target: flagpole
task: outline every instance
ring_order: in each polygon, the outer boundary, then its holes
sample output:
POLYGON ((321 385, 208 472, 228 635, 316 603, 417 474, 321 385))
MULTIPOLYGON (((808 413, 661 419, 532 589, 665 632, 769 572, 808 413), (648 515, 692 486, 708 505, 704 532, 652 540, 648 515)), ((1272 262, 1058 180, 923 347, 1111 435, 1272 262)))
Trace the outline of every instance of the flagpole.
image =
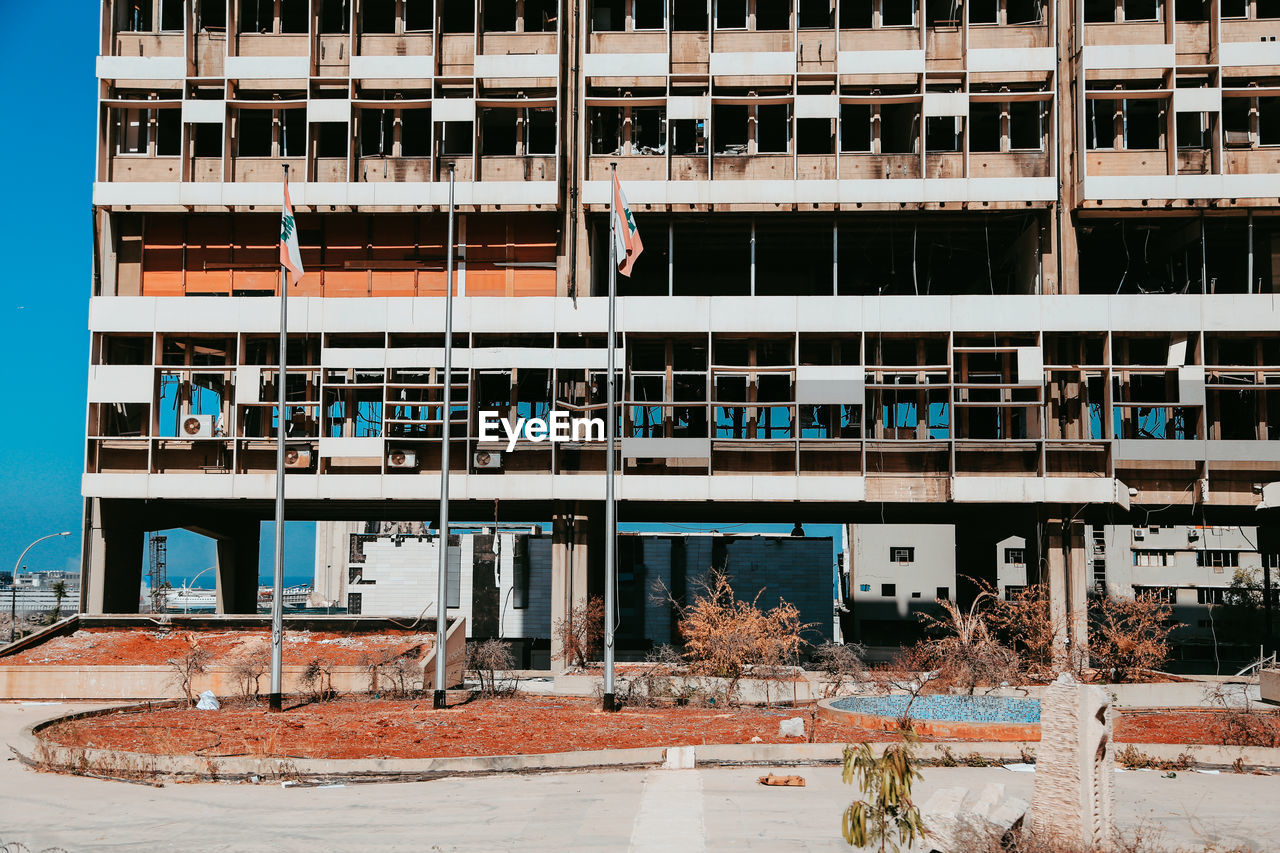
MULTIPOLYGON (((288 269, 281 263, 279 350, 277 436, 274 553, 269 709, 276 712, 282 710, 283 583, 286 432, 287 295, 288 269)), ((287 193, 289 166, 286 162, 284 166, 284 180, 287 193)))
POLYGON ((441 464, 438 583, 436 628, 434 708, 441 709, 447 706, 446 687, 446 647, 448 575, 449 483, 451 423, 452 335, 453 272, 454 264, 454 164, 449 164, 449 198, 446 246, 445 317, 444 328, 445 334, 441 464))
POLYGON ((615 437, 617 421, 615 410, 616 331, 615 326, 616 276, 617 272, 616 231, 617 214, 616 163, 611 163, 610 206, 608 312, 606 407, 606 488, 605 511, 605 572, 604 659, 603 711, 617 711, 614 682, 616 598, 616 524, 614 471, 615 467, 615 437))

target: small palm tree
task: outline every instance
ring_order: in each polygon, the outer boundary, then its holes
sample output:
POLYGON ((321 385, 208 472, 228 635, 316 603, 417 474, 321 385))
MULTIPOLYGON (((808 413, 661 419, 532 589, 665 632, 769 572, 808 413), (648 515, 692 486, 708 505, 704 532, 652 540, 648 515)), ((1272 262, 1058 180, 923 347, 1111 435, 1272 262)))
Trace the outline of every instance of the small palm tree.
POLYGON ((59 618, 61 610, 61 601, 66 598, 68 593, 65 581, 58 581, 53 584, 52 589, 55 599, 55 618, 59 618))

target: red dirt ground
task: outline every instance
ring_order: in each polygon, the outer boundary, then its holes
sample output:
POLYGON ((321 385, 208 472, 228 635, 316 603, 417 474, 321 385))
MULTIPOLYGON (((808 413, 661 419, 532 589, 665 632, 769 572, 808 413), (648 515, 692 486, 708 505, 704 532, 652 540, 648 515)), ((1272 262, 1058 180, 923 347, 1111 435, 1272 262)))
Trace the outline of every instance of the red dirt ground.
MULTIPOLYGON (((81 629, 68 636, 52 638, 30 649, 0 659, 2 665, 100 666, 123 665, 165 665, 169 659, 185 657, 197 644, 212 654, 211 665, 222 665, 257 648, 267 648, 271 634, 266 628, 219 631, 81 629)), ((406 631, 381 631, 377 634, 354 634, 331 632, 288 630, 284 636, 283 663, 304 665, 316 658, 329 665, 360 665, 366 655, 389 657, 422 647, 417 656, 423 656, 434 644, 434 634, 406 631)))
MULTIPOLYGON (((591 700, 519 697, 500 700, 476 700, 441 711, 433 710, 429 700, 371 700, 355 698, 292 707, 280 714, 267 714, 265 707, 230 703, 217 712, 173 709, 119 713, 64 723, 47 729, 42 736, 63 745, 163 754, 192 752, 207 757, 254 755, 305 758, 416 758, 539 753, 653 746, 747 743, 757 736, 765 743, 800 742, 778 736, 778 720, 793 716, 804 717, 807 731, 811 723, 805 708, 682 708, 630 709, 604 715, 591 700)), ((1223 714, 1214 712, 1162 711, 1121 714, 1115 730, 1118 742, 1208 744, 1223 744, 1223 714)), ((895 734, 817 720, 817 743, 875 742, 896 739, 895 734)), ((1280 715, 1260 715, 1261 719, 1280 737, 1280 715)))
POLYGON ((1154 710, 1126 712, 1120 715, 1115 726, 1116 741, 1123 742, 1172 744, 1195 744, 1273 746, 1280 744, 1280 712, 1262 711, 1247 715, 1232 716, 1220 711, 1154 710))

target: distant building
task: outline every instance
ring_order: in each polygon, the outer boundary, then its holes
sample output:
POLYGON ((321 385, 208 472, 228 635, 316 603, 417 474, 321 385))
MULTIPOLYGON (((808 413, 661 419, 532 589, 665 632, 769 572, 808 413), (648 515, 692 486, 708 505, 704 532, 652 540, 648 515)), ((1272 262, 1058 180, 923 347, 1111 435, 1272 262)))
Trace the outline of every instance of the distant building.
POLYGON ((996 544, 996 563, 997 567, 996 588, 998 594, 1006 598, 1028 586, 1027 546, 1026 539, 1019 536, 1009 536, 996 544))
POLYGON ((956 592, 955 528, 950 524, 856 524, 847 526, 846 562, 853 628, 850 640, 873 646, 894 646, 909 642, 919 636, 920 622, 917 613, 936 613, 938 599, 954 599, 956 592))
POLYGON ((79 573, 56 570, 46 571, 20 572, 17 577, 16 592, 13 583, 6 583, 0 590, 0 609, 7 612, 12 606, 19 614, 46 613, 59 606, 62 615, 69 615, 78 611, 80 580, 79 573), (65 585, 65 594, 60 603, 54 591, 54 585, 60 582, 65 585))

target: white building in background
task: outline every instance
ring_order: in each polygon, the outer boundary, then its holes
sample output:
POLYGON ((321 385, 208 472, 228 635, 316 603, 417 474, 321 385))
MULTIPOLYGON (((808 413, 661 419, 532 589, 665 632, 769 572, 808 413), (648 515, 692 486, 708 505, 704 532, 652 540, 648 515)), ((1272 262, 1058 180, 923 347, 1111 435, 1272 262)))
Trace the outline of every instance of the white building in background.
POLYGON ((1014 535, 1000 541, 996 546, 996 562, 997 568, 996 587, 997 593, 1006 598, 1015 592, 1028 586, 1028 554, 1026 538, 1014 535))
POLYGON ((956 592, 956 538, 954 525, 945 524, 853 524, 847 526, 845 551, 853 631, 848 640, 873 645, 897 645, 916 636, 919 628, 918 612, 935 612, 938 599, 954 599, 956 592))

